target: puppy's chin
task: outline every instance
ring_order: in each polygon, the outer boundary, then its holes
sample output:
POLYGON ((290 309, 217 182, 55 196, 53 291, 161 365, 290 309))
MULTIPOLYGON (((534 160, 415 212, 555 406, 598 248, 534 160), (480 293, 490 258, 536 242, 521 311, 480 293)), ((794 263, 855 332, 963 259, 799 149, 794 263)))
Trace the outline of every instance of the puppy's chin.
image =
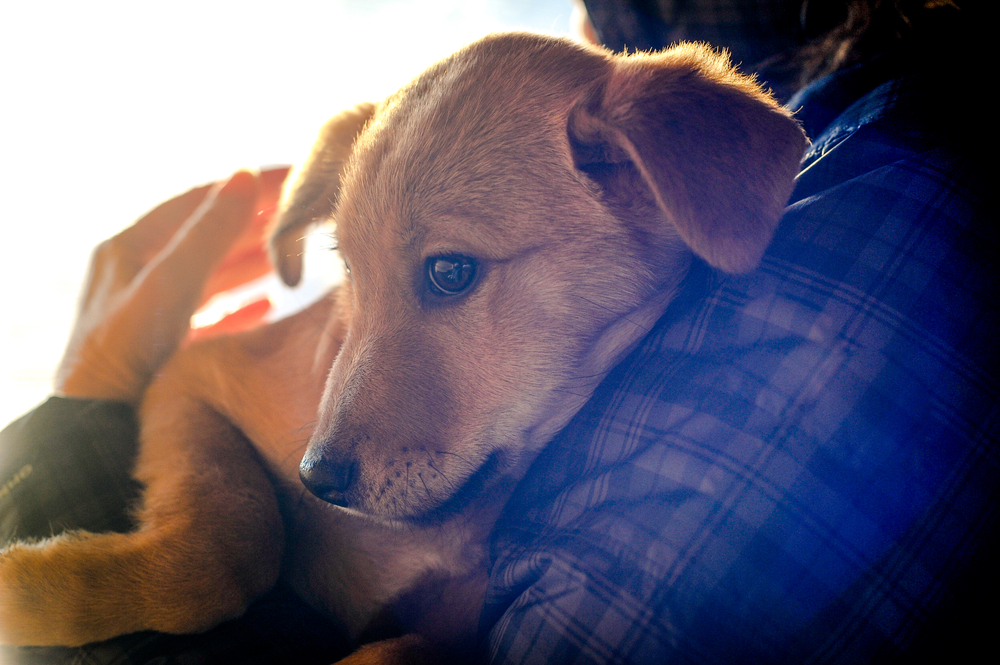
POLYGON ((495 451, 448 497, 430 507, 422 506, 410 512, 404 509, 388 512, 376 509, 367 509, 363 506, 345 507, 329 504, 330 509, 342 511, 354 517, 366 520, 386 527, 404 529, 418 527, 431 527, 445 523, 460 515, 473 504, 491 498, 491 490, 496 481, 515 466, 513 456, 504 451, 495 451))
POLYGON ((447 521, 466 510, 472 503, 483 500, 488 494, 495 481, 515 466, 513 457, 505 451, 499 450, 489 455, 476 471, 449 497, 437 506, 412 515, 407 521, 415 524, 432 525, 447 521))

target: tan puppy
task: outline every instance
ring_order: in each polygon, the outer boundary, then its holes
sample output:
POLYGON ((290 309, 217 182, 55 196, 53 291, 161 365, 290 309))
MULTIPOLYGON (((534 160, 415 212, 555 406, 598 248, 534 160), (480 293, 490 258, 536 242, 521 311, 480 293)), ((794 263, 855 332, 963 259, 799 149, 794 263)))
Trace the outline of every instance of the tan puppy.
MULTIPOLYGON (((331 218, 350 277, 332 296, 295 317, 243 335, 199 344, 175 356, 149 391, 142 409, 142 446, 136 474, 147 486, 138 531, 127 535, 74 534, 10 548, 0 556, 0 638, 11 644, 78 644, 136 630, 197 631, 239 614, 282 573, 304 598, 358 636, 378 618, 393 616, 402 632, 415 632, 431 643, 457 645, 474 634, 487 577, 485 539, 511 489, 535 455, 580 408, 605 375, 662 315, 695 256, 724 271, 749 271, 760 261, 790 192, 806 139, 795 121, 751 80, 732 71, 726 58, 696 44, 628 58, 561 40, 523 34, 489 36, 439 63, 379 106, 362 106, 331 119, 287 195, 273 240, 278 269, 290 284, 299 280, 303 227, 331 218)), ((371 647, 364 654, 389 659, 413 644, 407 640, 371 647)))

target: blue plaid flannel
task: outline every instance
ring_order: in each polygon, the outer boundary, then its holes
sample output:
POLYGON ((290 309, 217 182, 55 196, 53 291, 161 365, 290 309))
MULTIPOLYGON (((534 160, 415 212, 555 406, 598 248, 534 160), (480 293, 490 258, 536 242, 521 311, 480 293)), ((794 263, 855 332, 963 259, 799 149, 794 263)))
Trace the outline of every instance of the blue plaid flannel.
POLYGON ((688 278, 684 291, 636 351, 607 378, 589 403, 534 464, 494 533, 491 581, 481 626, 491 663, 862 662, 891 656, 908 642, 964 567, 995 517, 998 421, 996 273, 991 260, 997 251, 992 223, 967 185, 974 173, 970 165, 919 126, 910 80, 871 81, 878 66, 840 73, 807 89, 791 102, 814 140, 772 247, 758 270, 743 276, 724 276, 699 265, 688 278))

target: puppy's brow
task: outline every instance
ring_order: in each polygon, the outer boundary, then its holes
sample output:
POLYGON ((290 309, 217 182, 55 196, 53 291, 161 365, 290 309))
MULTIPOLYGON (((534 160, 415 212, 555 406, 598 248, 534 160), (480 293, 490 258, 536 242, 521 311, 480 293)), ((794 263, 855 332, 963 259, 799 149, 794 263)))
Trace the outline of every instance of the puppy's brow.
POLYGON ((419 252, 423 245, 428 234, 428 230, 424 226, 417 223, 413 218, 408 218, 404 224, 401 224, 397 235, 399 243, 403 250, 408 253, 419 252))

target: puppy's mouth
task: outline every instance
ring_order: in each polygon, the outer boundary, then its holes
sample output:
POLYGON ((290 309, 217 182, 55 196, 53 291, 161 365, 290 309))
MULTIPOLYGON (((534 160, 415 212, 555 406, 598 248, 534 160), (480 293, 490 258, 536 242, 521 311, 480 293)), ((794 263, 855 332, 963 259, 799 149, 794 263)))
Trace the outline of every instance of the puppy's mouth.
POLYGON ((410 514, 385 515, 330 501, 318 496, 336 509, 344 511, 352 515, 384 525, 397 527, 418 526, 432 526, 441 524, 466 510, 471 504, 487 496, 492 482, 513 466, 511 455, 503 451, 495 451, 489 455, 473 474, 468 477, 447 499, 433 507, 410 514))
POLYGON ((439 524, 464 511, 471 503, 486 496, 492 481, 501 475, 512 466, 511 456, 503 451, 498 450, 489 455, 475 472, 447 499, 442 503, 435 507, 406 518, 405 521, 416 524, 427 525, 439 524))

